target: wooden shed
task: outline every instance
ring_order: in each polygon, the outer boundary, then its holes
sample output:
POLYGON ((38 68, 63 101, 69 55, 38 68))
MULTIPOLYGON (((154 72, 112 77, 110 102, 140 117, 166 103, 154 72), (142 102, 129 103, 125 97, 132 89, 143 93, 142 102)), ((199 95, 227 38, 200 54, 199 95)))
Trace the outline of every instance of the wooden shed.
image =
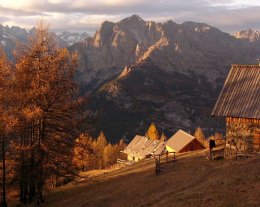
POLYGON ((153 155, 161 154, 165 149, 165 142, 163 141, 150 139, 146 137, 138 135, 137 134, 134 138, 128 145, 124 150, 123 153, 127 154, 127 160, 132 161, 136 161, 136 162, 144 159, 153 155))
POLYGON ((232 65, 231 69, 226 80, 213 110, 212 116, 225 117, 226 119, 226 150, 230 149, 232 148, 236 150, 236 153, 250 153, 254 151, 259 151, 260 147, 260 78, 260 65, 232 65))
POLYGON ((193 151, 203 149, 205 149, 205 147, 193 136, 187 133, 182 130, 178 130, 178 132, 173 135, 166 143, 166 150, 169 152, 177 152, 181 153, 182 152, 193 151))

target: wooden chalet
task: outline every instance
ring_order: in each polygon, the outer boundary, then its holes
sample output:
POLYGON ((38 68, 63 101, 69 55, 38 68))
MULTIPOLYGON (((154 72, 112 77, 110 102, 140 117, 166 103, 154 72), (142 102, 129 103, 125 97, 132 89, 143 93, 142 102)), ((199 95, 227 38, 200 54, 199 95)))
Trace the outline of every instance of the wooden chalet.
POLYGON ((128 145, 124 150, 123 153, 127 154, 127 160, 132 161, 137 161, 135 162, 142 160, 151 156, 161 154, 165 149, 165 142, 163 141, 150 139, 146 137, 138 135, 137 134, 134 138, 128 145))
POLYGON ((178 152, 180 153, 189 151, 193 151, 203 149, 205 149, 205 147, 193 136, 181 130, 177 130, 179 131, 173 135, 166 143, 166 150, 169 152, 178 152))
POLYGON ((224 84, 223 88, 219 96, 212 113, 212 116, 225 117, 226 119, 226 150, 230 149, 236 150, 236 153, 250 153, 254 151, 259 151, 260 147, 260 65, 232 65, 231 69, 224 84))

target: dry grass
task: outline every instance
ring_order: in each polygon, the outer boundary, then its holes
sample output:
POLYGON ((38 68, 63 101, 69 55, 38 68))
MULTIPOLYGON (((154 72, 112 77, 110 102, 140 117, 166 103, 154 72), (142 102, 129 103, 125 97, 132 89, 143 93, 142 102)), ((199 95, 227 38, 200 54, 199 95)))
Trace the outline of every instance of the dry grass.
POLYGON ((154 169, 154 163, 152 160, 125 167, 116 171, 101 175, 99 175, 96 179, 84 184, 70 184, 54 191, 47 195, 45 206, 52 207, 56 207, 60 206, 65 207, 111 207, 131 207, 152 206, 156 207, 171 206, 177 207, 182 206, 189 206, 240 207, 241 206, 260 207, 260 157, 254 157, 241 160, 228 160, 210 161, 206 160, 202 153, 185 154, 178 158, 178 161, 165 164, 162 165, 162 172, 159 176, 155 176, 154 169))

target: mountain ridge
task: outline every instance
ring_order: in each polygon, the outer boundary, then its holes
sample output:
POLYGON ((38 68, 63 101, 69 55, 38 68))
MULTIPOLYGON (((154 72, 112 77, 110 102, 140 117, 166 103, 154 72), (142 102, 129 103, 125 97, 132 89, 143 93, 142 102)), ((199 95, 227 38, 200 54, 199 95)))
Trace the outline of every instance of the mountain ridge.
MULTIPOLYGON (((35 31, 35 27, 33 27, 29 30, 27 30, 18 26, 13 26, 9 27, 8 25, 4 26, 0 24, 0 44, 4 49, 7 55, 10 59, 13 59, 13 52, 18 42, 25 44, 29 43, 28 42, 28 38, 32 35, 33 35, 35 31)), ((61 34, 52 32, 50 33, 53 35, 56 42, 59 47, 68 47, 73 44, 80 42, 84 42, 89 36, 86 32, 84 33, 76 33, 66 32, 67 31, 60 33, 61 34)))
MULTIPOLYGON (((89 109, 95 116, 97 121, 94 125, 94 133, 103 129, 113 142, 122 137, 126 137, 130 139, 136 134, 143 134, 151 122, 155 122, 160 130, 170 134, 180 128, 191 132, 199 125, 205 128, 207 134, 214 133, 211 129, 223 130, 215 120, 211 118, 210 114, 227 74, 231 64, 250 64, 255 63, 260 53, 260 49, 253 44, 245 42, 204 23, 186 22, 180 24, 170 21, 162 24, 149 21, 141 21, 136 15, 115 23, 104 22, 93 38, 88 48, 84 49, 85 54, 97 54, 98 59, 104 65, 97 65, 97 70, 107 71, 106 77, 115 77, 108 81, 103 81, 96 76, 97 90, 89 96, 89 109), (108 68, 116 69, 111 73, 108 68), (94 47, 94 52, 91 51, 90 47, 94 47), (118 58, 112 59, 113 55, 118 58), (105 66, 108 61, 108 67, 105 66)), ((86 60, 91 62, 91 56, 85 55, 86 60)), ((86 91, 88 86, 88 79, 85 83, 86 91)))

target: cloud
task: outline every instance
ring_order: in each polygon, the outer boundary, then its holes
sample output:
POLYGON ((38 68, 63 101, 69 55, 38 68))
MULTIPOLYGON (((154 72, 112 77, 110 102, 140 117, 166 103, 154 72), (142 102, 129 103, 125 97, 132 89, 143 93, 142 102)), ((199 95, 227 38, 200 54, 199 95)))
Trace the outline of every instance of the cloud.
POLYGON ((1 16, 5 15, 11 17, 29 16, 35 16, 42 15, 42 13, 41 12, 29 11, 24 10, 20 9, 16 9, 5 7, 4 7, 0 5, 0 12, 1 16))
POLYGON ((181 0, 133 0, 129 1, 121 0, 42 0, 38 1, 32 0, 10 0, 6 1, 0 0, 0 19, 2 24, 11 23, 29 28, 37 24, 42 18, 46 21, 50 22, 52 30, 72 30, 89 31, 93 33, 103 21, 107 20, 112 21, 118 21, 133 14, 137 14, 146 20, 151 20, 163 22, 170 19, 179 23, 186 21, 193 21, 204 22, 228 32, 232 32, 251 27, 249 28, 260 30, 259 20, 260 8, 260 2, 257 0, 191 0, 187 1, 181 0))

